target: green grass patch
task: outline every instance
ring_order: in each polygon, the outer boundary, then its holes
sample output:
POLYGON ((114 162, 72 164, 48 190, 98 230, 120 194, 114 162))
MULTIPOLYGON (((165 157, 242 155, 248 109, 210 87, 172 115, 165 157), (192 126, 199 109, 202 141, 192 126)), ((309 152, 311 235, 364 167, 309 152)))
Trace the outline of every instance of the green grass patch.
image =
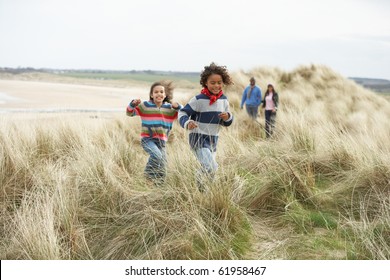
POLYGON ((338 217, 334 214, 330 212, 324 210, 308 209, 303 205, 297 201, 293 201, 289 206, 288 210, 285 215, 287 220, 291 221, 295 226, 296 231, 302 233, 312 233, 317 228, 321 228, 329 230, 333 230, 338 228, 338 217))
POLYGON ((100 72, 75 72, 68 72, 62 73, 59 75, 75 78, 93 79, 102 80, 117 80, 134 81, 151 83, 160 80, 165 80, 180 81, 184 80, 193 83, 199 83, 199 74, 175 74, 175 72, 170 72, 158 74, 159 73, 137 72, 122 73, 100 72))

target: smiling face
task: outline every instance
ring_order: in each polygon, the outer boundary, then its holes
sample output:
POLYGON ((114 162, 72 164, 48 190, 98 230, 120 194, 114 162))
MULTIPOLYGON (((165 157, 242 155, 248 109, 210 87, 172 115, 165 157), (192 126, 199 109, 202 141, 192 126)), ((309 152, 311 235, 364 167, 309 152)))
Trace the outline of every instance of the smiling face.
POLYGON ((160 85, 157 85, 152 89, 151 98, 154 102, 156 104, 161 105, 166 97, 166 95, 164 87, 160 85))
POLYGON ((223 86, 223 80, 221 75, 217 74, 211 74, 207 79, 206 85, 211 94, 218 95, 221 90, 222 90, 223 86))

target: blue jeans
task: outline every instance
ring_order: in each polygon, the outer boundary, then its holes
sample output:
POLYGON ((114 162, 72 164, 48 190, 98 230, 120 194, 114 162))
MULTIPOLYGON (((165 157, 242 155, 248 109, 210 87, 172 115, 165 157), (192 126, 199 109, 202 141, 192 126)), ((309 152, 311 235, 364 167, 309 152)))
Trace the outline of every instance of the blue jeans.
POLYGON ((149 158, 145 168, 145 174, 147 178, 152 179, 159 179, 164 180, 166 176, 166 165, 167 161, 166 158, 166 154, 165 143, 158 139, 148 138, 142 138, 141 143, 144 150, 149 154, 149 158))
POLYGON ((204 185, 206 182, 206 180, 212 180, 218 168, 218 165, 216 161, 216 152, 212 152, 209 148, 199 148, 194 150, 196 156, 201 165, 201 169, 199 169, 196 173, 196 181, 200 190, 203 191, 204 189, 204 185))
POLYGON ((252 119, 256 119, 257 118, 258 110, 258 106, 248 105, 246 105, 246 109, 248 114, 252 119))
POLYGON ((275 126, 276 112, 272 112, 272 110, 265 110, 265 125, 266 137, 269 138, 273 133, 275 129, 275 126))

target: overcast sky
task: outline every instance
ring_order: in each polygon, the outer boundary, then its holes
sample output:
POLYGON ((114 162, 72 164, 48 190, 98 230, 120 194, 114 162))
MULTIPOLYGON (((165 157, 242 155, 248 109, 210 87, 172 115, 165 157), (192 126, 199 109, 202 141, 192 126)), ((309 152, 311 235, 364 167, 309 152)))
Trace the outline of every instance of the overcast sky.
POLYGON ((197 0, 190 1, 175 0, 0 0, 0 67, 15 67, 132 70, 146 70, 201 71, 203 67, 213 61, 234 70, 247 70, 259 66, 279 67, 284 70, 290 70, 302 64, 325 64, 345 76, 380 78, 390 79, 390 1, 386 0, 197 0))

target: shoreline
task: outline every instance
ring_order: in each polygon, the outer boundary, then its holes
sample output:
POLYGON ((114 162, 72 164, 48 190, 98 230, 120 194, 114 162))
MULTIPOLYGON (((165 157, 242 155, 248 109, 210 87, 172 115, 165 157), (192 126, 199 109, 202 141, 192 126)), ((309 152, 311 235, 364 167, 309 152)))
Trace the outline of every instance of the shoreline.
MULTIPOLYGON (((132 87, 111 87, 95 85, 69 84, 51 82, 12 80, 8 80, 0 79, 0 114, 25 113, 110 113, 125 112, 125 108, 132 99, 139 98, 143 100, 149 99, 149 87, 139 84, 132 87)), ((184 89, 177 89, 174 93, 174 100, 183 103, 192 94, 191 91, 184 89)))

